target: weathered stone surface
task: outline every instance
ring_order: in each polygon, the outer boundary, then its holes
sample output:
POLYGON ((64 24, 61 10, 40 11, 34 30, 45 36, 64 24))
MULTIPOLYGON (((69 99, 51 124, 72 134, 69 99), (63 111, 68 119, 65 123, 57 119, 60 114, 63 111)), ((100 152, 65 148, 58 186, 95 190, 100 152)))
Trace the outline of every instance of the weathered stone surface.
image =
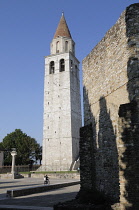
POLYGON ((82 184, 81 186, 81 190, 92 189, 94 187, 95 181, 95 167, 93 163, 95 163, 94 159, 93 158, 93 147, 92 134, 93 136, 92 129, 92 124, 87 126, 86 126, 80 129, 80 161, 82 164, 80 166, 80 179, 82 184))
MULTIPOLYGON (((89 135, 84 136, 84 143, 81 143, 81 151, 80 155, 82 155, 89 160, 88 164, 86 167, 87 161, 81 161, 81 168, 88 170, 87 167, 91 167, 88 176, 94 173, 95 181, 94 187, 109 197, 114 202, 118 202, 120 199, 120 207, 117 206, 113 208, 122 210, 128 208, 133 209, 137 209, 139 197, 139 192, 137 189, 139 188, 138 181, 139 174, 138 163, 139 158, 137 152, 139 149, 138 137, 139 129, 139 80, 139 3, 128 6, 119 19, 113 27, 107 32, 105 36, 88 55, 83 61, 83 73, 84 95, 84 115, 85 125, 92 123, 92 138, 89 135), (135 190, 129 190, 134 186, 135 190), (86 150, 83 152, 86 143, 86 150), (92 161, 93 169, 90 162, 90 161, 92 161), (93 145, 93 150, 91 149, 91 145, 93 145), (124 103, 126 105, 119 106, 124 103), (90 140, 91 138, 92 142, 90 145, 90 140), (91 158, 89 156, 92 151, 91 158), (135 183, 137 184, 135 188, 135 183)), ((85 185, 89 186, 91 178, 85 184, 84 180, 86 175, 82 174, 81 177, 81 187, 85 185)))
POLYGON ((119 175, 120 181, 120 190, 121 194, 120 197, 121 209, 127 208, 138 209, 139 205, 139 163, 138 165, 139 157, 139 141, 138 143, 139 135, 139 111, 136 100, 131 102, 132 103, 125 104, 120 106, 119 113, 119 131, 121 134, 121 139, 119 136, 119 140, 120 140, 123 147, 119 147, 118 151, 119 155, 119 166, 120 171, 119 175))

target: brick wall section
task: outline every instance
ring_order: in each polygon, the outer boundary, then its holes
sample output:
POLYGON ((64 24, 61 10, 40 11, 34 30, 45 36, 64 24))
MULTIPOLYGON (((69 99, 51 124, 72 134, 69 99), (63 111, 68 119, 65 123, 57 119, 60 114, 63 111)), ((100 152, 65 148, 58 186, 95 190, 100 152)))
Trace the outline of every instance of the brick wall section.
MULTIPOLYGON (((133 101, 136 101, 138 108, 139 100, 139 3, 128 6, 122 14, 114 26, 107 32, 105 36, 87 56, 83 61, 83 73, 84 95, 84 117, 85 125, 92 123, 93 132, 92 136, 93 138, 93 142, 96 177, 96 188, 100 191, 102 191, 109 196, 113 198, 113 201, 118 201, 120 194, 122 195, 122 185, 119 186, 119 164, 121 160, 121 144, 124 146, 124 142, 121 143, 121 131, 119 128, 119 108, 121 104, 127 104, 133 101)), ((120 174, 125 179, 124 175, 120 170, 120 174)), ((136 198, 136 190, 134 196, 136 198)), ((121 176, 120 178, 120 184, 121 182, 121 176)), ((137 116, 139 113, 136 112, 137 116)))

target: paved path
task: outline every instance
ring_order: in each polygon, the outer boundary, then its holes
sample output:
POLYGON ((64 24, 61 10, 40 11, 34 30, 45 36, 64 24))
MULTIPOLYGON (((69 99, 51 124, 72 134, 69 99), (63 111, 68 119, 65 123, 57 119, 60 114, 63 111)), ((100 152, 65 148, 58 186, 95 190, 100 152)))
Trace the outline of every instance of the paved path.
MULTIPOLYGON (((39 193, 25 196, 13 198, 7 198, 6 195, 7 190, 11 190, 13 189, 30 187, 43 185, 43 180, 39 178, 25 178, 23 179, 17 179, 13 180, 7 179, 0 179, 0 209, 34 209, 32 210, 38 209, 42 210, 46 209, 48 210, 52 209, 53 205, 59 202, 65 202, 63 201, 74 199, 78 191, 80 186, 78 185, 62 188, 56 190, 52 190, 47 192, 39 193)), ((67 182, 70 182, 74 180, 72 179, 52 179, 50 180, 51 184, 67 182)))

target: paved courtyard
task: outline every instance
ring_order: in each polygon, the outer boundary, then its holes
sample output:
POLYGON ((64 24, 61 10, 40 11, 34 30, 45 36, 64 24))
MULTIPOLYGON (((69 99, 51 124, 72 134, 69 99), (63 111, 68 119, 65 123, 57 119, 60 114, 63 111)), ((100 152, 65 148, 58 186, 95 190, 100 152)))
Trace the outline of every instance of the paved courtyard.
MULTIPOLYGON (((21 179, 17 179, 13 180, 9 179, 0 179, 0 209, 35 209, 41 209, 39 210, 48 209, 46 210, 52 209, 53 205, 59 202, 61 202, 69 200, 74 199, 78 191, 79 191, 80 185, 76 185, 57 189, 55 190, 51 190, 47 192, 40 193, 28 195, 26 196, 11 198, 6 197, 6 194, 7 190, 18 189, 30 187, 40 186, 43 185, 43 180, 40 178, 25 178, 21 179)), ((50 184, 62 183, 69 182, 73 182, 73 179, 50 179, 50 184)))

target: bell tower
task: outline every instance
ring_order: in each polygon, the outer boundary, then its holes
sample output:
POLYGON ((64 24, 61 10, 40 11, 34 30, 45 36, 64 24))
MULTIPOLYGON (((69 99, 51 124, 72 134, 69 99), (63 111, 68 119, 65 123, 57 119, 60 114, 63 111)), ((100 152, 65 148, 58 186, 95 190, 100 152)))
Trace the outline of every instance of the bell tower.
POLYGON ((43 170, 52 171, 66 170, 70 170, 75 169, 77 160, 79 156, 79 130, 82 124, 81 115, 80 83, 79 76, 79 62, 75 56, 75 44, 72 38, 67 24, 63 12, 61 18, 50 46, 51 55, 45 57, 45 68, 44 91, 44 114, 43 137, 43 149, 42 164, 43 170))

